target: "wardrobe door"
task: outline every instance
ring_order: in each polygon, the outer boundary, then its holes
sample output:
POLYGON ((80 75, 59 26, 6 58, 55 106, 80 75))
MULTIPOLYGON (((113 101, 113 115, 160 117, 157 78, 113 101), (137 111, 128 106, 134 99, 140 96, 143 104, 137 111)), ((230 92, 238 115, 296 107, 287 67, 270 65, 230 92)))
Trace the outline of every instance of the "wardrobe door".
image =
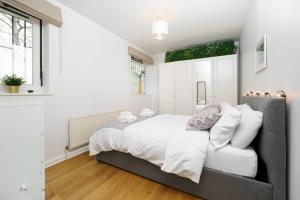
POLYGON ((215 57, 214 60, 214 103, 218 104, 224 102, 231 103, 229 104, 236 105, 237 103, 237 56, 235 55, 228 55, 230 56, 225 56, 215 57))
POLYGON ((196 105, 196 110, 199 105, 200 108, 205 105, 214 103, 213 82, 213 58, 209 58, 207 59, 198 59, 193 61, 194 79, 193 77, 194 95, 194 105, 196 105), (200 88, 198 87, 203 86, 200 88), (205 90, 203 91, 200 90, 205 90))
POLYGON ((0 138, 1 136, 0 145, 0 199, 6 199, 19 193, 21 185, 25 185, 27 188, 28 195, 37 200, 43 200, 44 182, 44 177, 43 156, 44 158, 42 147, 43 149, 43 109, 41 104, 34 102, 4 102, 6 101, 0 103, 0 117, 1 125, 0 138))
POLYGON ((164 63, 159 66, 159 112, 163 114, 173 114, 174 112, 174 63, 164 63))
POLYGON ((193 97, 193 90, 192 75, 193 77, 192 70, 192 66, 190 61, 182 61, 178 62, 174 63, 175 94, 175 113, 178 114, 184 114, 191 115, 193 112, 193 102, 194 104, 193 97))

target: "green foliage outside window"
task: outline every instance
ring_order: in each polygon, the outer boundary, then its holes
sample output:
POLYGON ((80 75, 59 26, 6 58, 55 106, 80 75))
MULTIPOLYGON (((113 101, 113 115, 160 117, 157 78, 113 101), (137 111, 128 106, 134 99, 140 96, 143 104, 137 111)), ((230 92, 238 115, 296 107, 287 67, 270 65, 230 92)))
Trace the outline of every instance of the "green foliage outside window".
POLYGON ((211 57, 229 55, 236 54, 237 50, 237 48, 235 45, 233 40, 228 40, 230 41, 218 41, 200 45, 192 47, 185 49, 170 51, 167 52, 165 56, 165 62, 172 62, 176 61, 194 59, 211 57))

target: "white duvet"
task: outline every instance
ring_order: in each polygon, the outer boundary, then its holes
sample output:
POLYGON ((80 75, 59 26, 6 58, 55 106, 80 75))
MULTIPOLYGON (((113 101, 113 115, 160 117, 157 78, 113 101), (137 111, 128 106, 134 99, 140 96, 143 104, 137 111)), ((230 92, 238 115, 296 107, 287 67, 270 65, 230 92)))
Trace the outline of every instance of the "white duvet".
POLYGON ((173 173, 183 177, 188 178, 197 183, 199 183, 202 170, 206 156, 209 142, 209 133, 206 131, 186 131, 186 125, 190 117, 191 116, 177 115, 168 115, 164 114, 153 117, 129 126, 124 130, 120 130, 111 128, 107 128, 96 131, 90 139, 89 147, 90 155, 95 155, 103 151, 110 151, 114 150, 126 153, 129 153, 136 157, 146 160, 161 167, 161 170, 169 173, 173 173))

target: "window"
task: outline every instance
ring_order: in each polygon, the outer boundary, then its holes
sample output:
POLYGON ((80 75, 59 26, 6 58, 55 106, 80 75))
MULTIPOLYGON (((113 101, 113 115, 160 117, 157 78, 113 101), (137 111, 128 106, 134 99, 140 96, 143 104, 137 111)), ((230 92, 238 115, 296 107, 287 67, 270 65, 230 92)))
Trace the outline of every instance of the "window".
POLYGON ((10 9, 6 9, 0 4, 1 8, 0 9, 0 77, 7 75, 16 74, 16 75, 24 78, 26 82, 24 87, 29 89, 35 89, 41 85, 40 66, 40 30, 41 32, 40 20, 29 16, 27 16, 22 13, 19 14, 10 9))
POLYGON ((131 63, 130 61, 131 69, 131 87, 132 95, 141 95, 145 94, 145 73, 145 64, 140 60, 133 57, 131 57, 131 63))

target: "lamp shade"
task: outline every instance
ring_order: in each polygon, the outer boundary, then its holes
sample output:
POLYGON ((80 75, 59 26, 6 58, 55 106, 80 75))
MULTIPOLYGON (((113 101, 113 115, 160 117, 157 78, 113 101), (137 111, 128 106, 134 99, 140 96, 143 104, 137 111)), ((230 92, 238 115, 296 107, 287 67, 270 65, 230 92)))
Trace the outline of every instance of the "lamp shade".
POLYGON ((154 39, 161 40, 165 38, 168 34, 168 23, 165 21, 159 20, 157 20, 152 23, 152 34, 154 38, 154 39))

